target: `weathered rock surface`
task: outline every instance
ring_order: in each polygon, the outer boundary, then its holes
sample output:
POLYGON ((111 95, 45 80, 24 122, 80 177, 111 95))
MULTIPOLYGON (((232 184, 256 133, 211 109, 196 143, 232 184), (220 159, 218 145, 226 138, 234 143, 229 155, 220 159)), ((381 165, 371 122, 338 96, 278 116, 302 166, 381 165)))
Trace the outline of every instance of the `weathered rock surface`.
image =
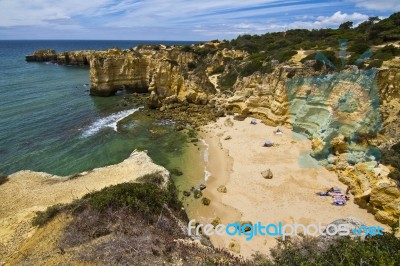
POLYGON ((35 51, 33 55, 27 55, 25 58, 27 62, 50 62, 59 64, 70 65, 76 65, 85 66, 89 65, 90 56, 95 53, 95 51, 87 50, 77 51, 73 51, 58 53, 54 50, 46 49, 48 50, 41 50, 35 51))
POLYGON ((208 54, 201 58, 196 54, 178 47, 152 46, 145 46, 126 50, 112 49, 105 51, 85 51, 67 52, 59 54, 52 50, 37 51, 31 56, 27 56, 26 61, 49 61, 62 64, 83 65, 90 64, 91 94, 103 96, 114 95, 120 88, 138 92, 150 92, 149 107, 162 109, 162 113, 175 111, 180 114, 198 113, 197 105, 204 105, 212 111, 211 115, 238 112, 243 116, 235 116, 235 119, 249 115, 260 118, 264 122, 270 125, 285 125, 307 136, 314 141, 312 155, 322 154, 332 169, 338 171, 343 182, 349 185, 357 196, 356 202, 371 209, 379 220, 388 223, 394 222, 400 215, 397 207, 386 202, 396 202, 400 207, 398 189, 391 179, 383 176, 373 176, 368 172, 362 171, 356 166, 361 162, 377 159, 370 154, 357 152, 360 149, 365 150, 369 146, 389 147, 400 140, 400 65, 397 59, 377 70, 376 74, 366 71, 359 71, 352 66, 338 73, 329 73, 324 67, 320 72, 313 69, 315 61, 308 61, 299 67, 274 62, 272 72, 263 74, 257 72, 247 77, 239 77, 232 88, 233 94, 229 98, 218 90, 208 77, 217 67, 224 66, 226 57, 247 57, 245 52, 224 49, 213 54, 208 54), (367 94, 358 84, 365 84, 373 79, 377 86, 367 94), (353 152, 347 150, 355 144, 349 142, 355 131, 362 134, 353 152), (310 83, 310 78, 328 85, 328 94, 310 83), (331 125, 333 118, 344 123, 343 132, 337 132, 331 125), (347 92, 353 92, 352 100, 339 105, 347 92), (381 118, 367 112, 371 106, 378 108, 381 118), (295 94, 288 90, 288 83, 294 80, 299 83, 292 83, 296 89, 295 94), (372 94, 379 102, 370 100, 372 94), (202 63, 202 68, 193 67, 202 63), (374 130, 368 130, 374 125, 374 130), (354 168, 350 164, 357 164, 354 168))
POLYGON ((263 178, 267 179, 271 179, 273 178, 273 174, 271 170, 269 169, 262 171, 261 174, 263 178))
POLYGON ((339 180, 349 186, 354 197, 354 201, 363 208, 366 208, 373 213, 378 221, 388 224, 394 224, 399 222, 400 212, 400 190, 395 181, 387 177, 389 169, 381 164, 378 168, 374 168, 375 164, 374 162, 369 162, 367 163, 358 163, 353 167, 349 167, 342 171, 338 171, 339 176, 339 180))

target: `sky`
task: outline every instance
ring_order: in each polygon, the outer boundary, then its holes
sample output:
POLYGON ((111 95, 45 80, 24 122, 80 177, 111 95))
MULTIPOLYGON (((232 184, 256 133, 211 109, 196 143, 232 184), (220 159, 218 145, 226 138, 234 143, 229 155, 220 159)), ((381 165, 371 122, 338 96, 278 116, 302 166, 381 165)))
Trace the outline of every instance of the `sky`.
POLYGON ((283 1, 277 0, 204 0, 198 1, 176 0, 29 0, 0 0, 0 40, 34 39, 107 40, 180 40, 203 41, 215 39, 232 39, 241 34, 259 34, 297 28, 307 29, 330 28, 337 28, 342 22, 353 21, 354 25, 366 20, 371 16, 377 16, 384 18, 395 12, 400 11, 400 0, 334 0, 330 1, 296 0, 283 1))

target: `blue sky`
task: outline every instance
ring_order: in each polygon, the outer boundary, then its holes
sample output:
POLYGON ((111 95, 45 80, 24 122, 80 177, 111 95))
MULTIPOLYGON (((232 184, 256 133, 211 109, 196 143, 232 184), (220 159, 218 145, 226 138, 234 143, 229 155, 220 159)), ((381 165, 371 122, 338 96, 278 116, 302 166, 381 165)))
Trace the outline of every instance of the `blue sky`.
POLYGON ((254 34, 298 28, 336 28, 345 21, 353 21, 355 25, 365 20, 370 16, 386 17, 395 12, 400 10, 400 0, 342 0, 334 1, 294 0, 285 1, 273 0, 206 0, 198 1, 176 0, 64 0, 0 0, 0 39, 96 39, 105 40, 109 39, 134 40, 194 40, 231 39, 241 34, 249 33, 254 34))

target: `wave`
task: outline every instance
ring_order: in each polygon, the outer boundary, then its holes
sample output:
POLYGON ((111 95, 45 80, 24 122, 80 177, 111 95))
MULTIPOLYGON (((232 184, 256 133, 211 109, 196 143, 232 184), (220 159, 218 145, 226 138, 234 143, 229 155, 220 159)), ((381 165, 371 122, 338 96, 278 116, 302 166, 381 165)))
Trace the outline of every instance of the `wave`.
POLYGON ((208 163, 209 145, 204 139, 200 139, 200 140, 203 144, 205 148, 204 151, 203 155, 203 159, 206 164, 208 163))
POLYGON ((204 178, 205 182, 207 182, 210 176, 211 178, 212 174, 208 171, 207 170, 205 167, 204 174, 205 172, 205 177, 204 178))
POLYGON ((139 110, 141 107, 133 109, 121 111, 99 119, 94 122, 82 133, 82 137, 86 138, 94 135, 101 131, 103 129, 108 128, 112 128, 115 132, 119 132, 117 130, 117 125, 119 121, 132 114, 139 110))
POLYGON ((206 183, 210 176, 211 178, 211 174, 207 169, 207 167, 209 159, 209 145, 204 139, 200 139, 200 140, 203 144, 204 147, 203 158, 205 166, 204 173, 204 179, 206 183))

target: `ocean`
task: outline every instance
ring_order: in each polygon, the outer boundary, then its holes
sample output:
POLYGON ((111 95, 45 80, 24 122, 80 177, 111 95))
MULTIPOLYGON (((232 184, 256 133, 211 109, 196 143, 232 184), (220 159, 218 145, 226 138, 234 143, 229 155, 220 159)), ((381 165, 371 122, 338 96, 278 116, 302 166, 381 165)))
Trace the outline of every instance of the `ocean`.
POLYGON ((8 175, 20 170, 30 170, 46 172, 57 175, 69 175, 112 164, 118 163, 127 158, 134 149, 148 150, 148 154, 156 163, 170 168, 179 165, 182 160, 186 140, 184 134, 174 130, 173 121, 136 120, 129 125, 129 130, 118 132, 116 126, 118 121, 138 110, 139 106, 127 108, 119 104, 123 96, 105 97, 93 97, 89 95, 89 69, 85 67, 66 66, 42 63, 25 63, 25 55, 30 54, 39 49, 53 49, 57 52, 88 49, 128 48, 143 44, 190 44, 191 42, 144 41, 0 41, 0 175, 8 175), (156 126, 162 133, 155 138, 148 131, 156 126))

